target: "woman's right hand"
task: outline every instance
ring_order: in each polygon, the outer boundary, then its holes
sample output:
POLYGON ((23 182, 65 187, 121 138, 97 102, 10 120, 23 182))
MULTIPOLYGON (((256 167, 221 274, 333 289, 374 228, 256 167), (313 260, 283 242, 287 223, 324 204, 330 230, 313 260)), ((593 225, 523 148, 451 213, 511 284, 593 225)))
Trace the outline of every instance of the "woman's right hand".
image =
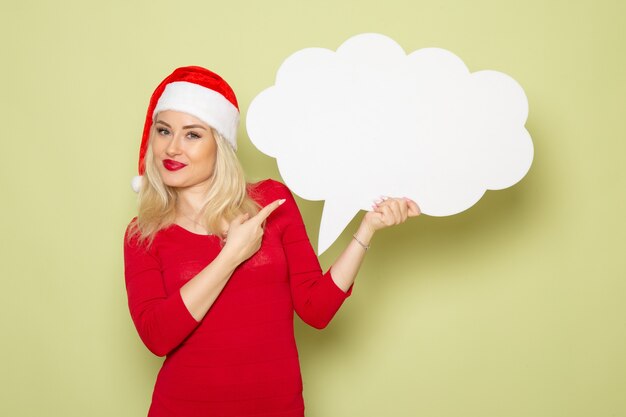
POLYGON ((237 216, 234 220, 230 222, 226 242, 222 251, 234 257, 239 265, 256 253, 259 249, 261 245, 263 233, 263 223, 273 211, 286 201, 283 199, 278 199, 267 205, 254 216, 250 219, 248 213, 237 216))

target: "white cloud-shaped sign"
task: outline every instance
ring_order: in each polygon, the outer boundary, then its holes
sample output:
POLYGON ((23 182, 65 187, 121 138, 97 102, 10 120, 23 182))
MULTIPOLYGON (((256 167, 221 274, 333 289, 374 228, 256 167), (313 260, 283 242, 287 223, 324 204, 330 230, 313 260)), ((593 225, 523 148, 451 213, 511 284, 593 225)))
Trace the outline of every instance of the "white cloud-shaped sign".
POLYGON ((381 195, 409 197, 418 203, 423 213, 434 216, 448 216, 464 211, 476 203, 486 191, 507 188, 519 181, 527 173, 533 158, 533 143, 525 127, 528 111, 527 98, 519 84, 504 73, 488 70, 471 73, 459 57, 447 50, 436 48, 424 48, 408 54, 393 40, 380 34, 361 34, 348 39, 336 51, 320 48, 303 49, 288 57, 278 70, 275 85, 261 92, 252 102, 247 113, 247 128, 250 139, 260 151, 276 159, 281 176, 292 191, 304 199, 325 200, 317 252, 322 253, 332 244, 359 210, 371 210, 372 201, 381 195))

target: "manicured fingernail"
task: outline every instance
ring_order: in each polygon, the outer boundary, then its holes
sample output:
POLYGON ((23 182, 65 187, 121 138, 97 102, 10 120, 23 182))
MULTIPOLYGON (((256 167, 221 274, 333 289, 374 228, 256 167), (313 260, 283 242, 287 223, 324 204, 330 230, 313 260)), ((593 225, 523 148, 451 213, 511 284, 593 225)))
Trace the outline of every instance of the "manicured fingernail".
POLYGON ((283 204, 286 200, 287 199, 280 199, 279 202, 279 206, 283 204))

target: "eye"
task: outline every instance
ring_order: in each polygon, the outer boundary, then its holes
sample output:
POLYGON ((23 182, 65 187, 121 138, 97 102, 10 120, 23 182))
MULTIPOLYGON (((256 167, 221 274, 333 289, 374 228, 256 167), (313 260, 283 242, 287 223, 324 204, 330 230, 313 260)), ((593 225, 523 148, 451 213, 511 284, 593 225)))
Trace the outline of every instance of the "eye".
POLYGON ((192 131, 190 131, 187 133, 187 137, 190 139, 200 139, 201 137, 200 135, 192 131))
POLYGON ((159 127, 156 129, 158 134, 162 136, 168 135, 170 133, 168 129, 160 127, 159 127))

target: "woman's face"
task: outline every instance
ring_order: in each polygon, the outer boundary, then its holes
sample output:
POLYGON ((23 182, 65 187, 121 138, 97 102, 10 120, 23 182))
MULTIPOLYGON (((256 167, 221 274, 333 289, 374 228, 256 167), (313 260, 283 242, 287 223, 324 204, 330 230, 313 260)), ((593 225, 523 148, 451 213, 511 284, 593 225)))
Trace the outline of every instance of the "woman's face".
POLYGON ((217 145, 210 127, 200 120, 188 114, 176 111, 169 110, 158 113, 153 126, 152 139, 151 145, 155 164, 164 184, 171 187, 183 188, 208 186, 213 173, 216 159, 217 145))

